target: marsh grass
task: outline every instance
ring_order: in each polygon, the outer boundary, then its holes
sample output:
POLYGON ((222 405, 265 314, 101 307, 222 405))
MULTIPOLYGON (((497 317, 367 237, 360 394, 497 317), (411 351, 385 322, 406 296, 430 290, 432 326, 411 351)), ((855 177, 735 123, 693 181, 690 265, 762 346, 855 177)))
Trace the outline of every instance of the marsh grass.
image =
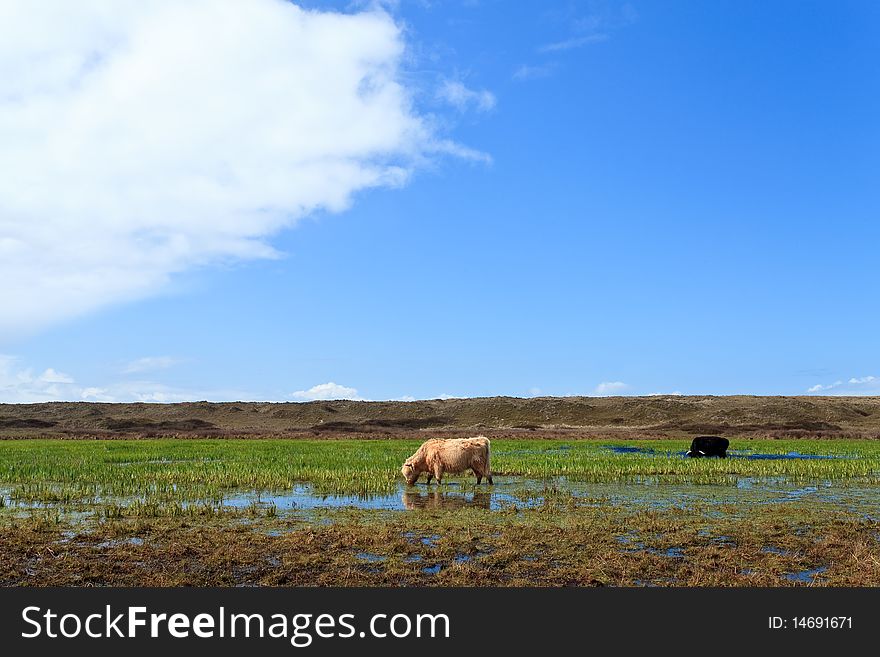
POLYGON ((880 544, 875 523, 830 504, 793 504, 632 510, 614 506, 592 507, 561 492, 538 507, 494 512, 468 508, 451 513, 436 509, 417 513, 381 512, 353 509, 333 511, 327 524, 295 516, 251 519, 246 512, 239 516, 105 518, 86 527, 66 525, 50 515, 25 519, 0 518, 0 585, 63 585, 176 586, 188 585, 475 586, 680 586, 791 586, 814 585, 864 586, 880 584, 880 544), (827 569, 807 583, 788 576, 822 568, 827 569))
MULTIPOLYGON (((210 513, 232 491, 283 491, 302 483, 310 484, 317 493, 367 496, 394 492, 400 483, 399 466, 418 446, 419 441, 191 440, 80 441, 26 440, 0 442, 0 485, 8 490, 9 500, 39 504, 130 507, 112 513, 149 516, 163 512, 176 516, 210 513)), ((625 445, 655 449, 654 454, 615 454, 604 441, 493 440, 492 468, 499 476, 538 480, 562 477, 582 482, 657 482, 703 484, 733 484, 743 477, 802 481, 855 480, 870 483, 880 482, 880 441, 852 440, 734 441, 734 447, 764 454, 801 453, 841 457, 813 460, 685 459, 680 454, 689 446, 683 441, 627 441, 625 445)), ((462 490, 472 490, 472 479, 457 478, 462 490)), ((539 493, 533 490, 518 491, 526 499, 539 493)), ((263 507, 252 512, 266 513, 263 507)))
MULTIPOLYGON (((880 533, 873 508, 795 497, 783 503, 718 503, 706 497, 704 484, 793 481, 870 487, 880 482, 880 441, 734 441, 734 448, 758 453, 835 455, 841 458, 812 460, 686 459, 679 454, 688 447, 685 441, 626 442, 493 440, 492 464, 511 499, 492 512, 479 507, 425 508, 415 512, 351 508, 279 511, 268 494, 306 483, 317 492, 368 497, 398 491, 400 463, 417 448, 419 441, 155 440, 121 441, 0 441, 0 584, 11 585, 398 585, 484 586, 515 585, 601 585, 782 586, 805 585, 788 576, 827 567, 809 585, 880 586, 880 533), (591 483, 637 482, 696 484, 700 490, 685 507, 620 504, 602 497, 601 486, 576 496, 558 478, 591 483), (610 443, 653 448, 653 454, 618 454, 606 448, 610 443), (255 492, 257 498, 237 508, 223 502, 237 491, 255 492), (362 553, 382 558, 369 564, 356 556, 362 553)), ((487 490, 466 476, 439 487, 461 495, 487 490)))

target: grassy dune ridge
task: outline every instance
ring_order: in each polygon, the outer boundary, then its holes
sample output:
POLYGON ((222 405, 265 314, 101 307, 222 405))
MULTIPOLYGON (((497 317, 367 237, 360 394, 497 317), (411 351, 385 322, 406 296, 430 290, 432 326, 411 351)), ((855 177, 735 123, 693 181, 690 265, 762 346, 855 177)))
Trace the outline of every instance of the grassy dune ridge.
POLYGON ((469 434, 476 431, 498 438, 683 438, 700 433, 775 438, 880 438, 880 397, 655 396, 647 397, 551 397, 531 398, 497 397, 395 402, 321 401, 305 403, 226 403, 128 404, 86 403, 0 404, 0 437, 123 438, 174 436, 199 437, 378 438, 469 434))

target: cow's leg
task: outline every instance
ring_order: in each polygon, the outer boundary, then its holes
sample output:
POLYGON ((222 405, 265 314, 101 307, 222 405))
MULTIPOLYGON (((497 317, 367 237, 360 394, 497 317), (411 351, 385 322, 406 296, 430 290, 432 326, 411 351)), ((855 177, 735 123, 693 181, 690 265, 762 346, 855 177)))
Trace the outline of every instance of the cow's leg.
POLYGON ((438 484, 442 483, 443 470, 441 465, 438 464, 434 466, 434 476, 437 480, 438 484))
POLYGON ((426 485, 430 484, 433 477, 433 474, 429 472, 427 474, 427 478, 426 485))
POLYGON ((487 477, 488 483, 489 485, 493 485, 493 479, 491 474, 488 474, 487 477))
POLYGON ((476 484, 479 486, 482 480, 482 475, 478 474, 476 476, 476 484))

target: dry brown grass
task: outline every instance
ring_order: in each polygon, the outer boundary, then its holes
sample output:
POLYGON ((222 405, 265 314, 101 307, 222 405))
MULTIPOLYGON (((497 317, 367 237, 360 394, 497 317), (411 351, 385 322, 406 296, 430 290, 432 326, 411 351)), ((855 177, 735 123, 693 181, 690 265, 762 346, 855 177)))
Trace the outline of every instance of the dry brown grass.
POLYGON ((480 430, 491 437, 604 438, 647 438, 680 437, 702 433, 747 435, 776 438, 820 437, 880 438, 880 397, 655 396, 651 397, 551 397, 527 399, 504 397, 398 402, 225 403, 137 404, 54 403, 13 405, 0 403, 0 438, 44 437, 91 438, 179 436, 243 437, 382 438, 434 436, 454 437, 480 430))
POLYGON ((172 519, 107 522, 75 530, 38 519, 6 520, 0 536, 0 584, 8 586, 249 586, 626 586, 639 585, 684 586, 880 586, 880 545, 878 523, 832 507, 777 505, 747 508, 683 509, 628 511, 615 507, 581 507, 562 501, 539 509, 499 512, 476 509, 386 514, 353 510, 333 513, 329 523, 299 518, 250 520, 235 516, 200 520, 172 519), (808 583, 790 580, 785 575, 821 567, 827 569, 808 583), (379 561, 360 559, 358 553, 375 554, 379 561), (441 565, 437 574, 426 573, 425 566, 441 565), (128 538, 137 536, 143 543, 131 544, 128 538))

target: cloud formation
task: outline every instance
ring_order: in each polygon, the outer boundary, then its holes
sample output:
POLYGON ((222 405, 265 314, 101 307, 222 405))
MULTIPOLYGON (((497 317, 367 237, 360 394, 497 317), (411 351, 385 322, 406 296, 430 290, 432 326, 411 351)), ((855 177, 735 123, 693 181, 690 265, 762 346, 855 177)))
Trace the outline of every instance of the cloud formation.
POLYGON ((34 403, 56 401, 123 402, 156 402, 163 403, 189 401, 241 401, 256 400, 257 396, 246 391, 227 389, 186 389, 146 380, 132 380, 111 382, 97 386, 80 384, 74 377, 50 367, 38 374, 32 367, 27 366, 17 357, 0 354, 0 403, 34 403))
POLYGON ((145 357, 134 360, 126 364, 122 371, 127 374, 161 370, 170 368, 179 363, 179 359, 168 356, 155 356, 153 357, 145 357))
POLYGON ((462 113, 472 108, 482 112, 491 111, 497 103, 496 96, 487 90, 472 90, 459 81, 447 80, 438 88, 437 97, 453 106, 462 113))
POLYGON ((880 395, 880 377, 870 376, 854 377, 846 381, 842 380, 838 380, 829 384, 817 384, 806 390, 807 394, 829 395, 842 396, 867 396, 880 395))
POLYGON ((64 396, 75 384, 73 377, 52 368, 45 369, 42 373, 36 374, 32 368, 24 367, 18 359, 12 356, 0 355, 0 403, 24 403, 57 400, 64 396))
MULTIPOLYGON (((359 189, 403 184, 419 164, 440 153, 480 160, 487 156, 441 138, 415 108, 401 71, 406 45, 400 27, 380 8, 352 14, 303 10, 290 2, 275 0, 190 0, 43 2, 8 0, 0 4, 0 263, 0 339, 24 334, 109 304, 154 294, 180 272, 220 262, 278 256, 268 239, 313 211, 343 211, 359 189)), ((487 106, 491 93, 478 92, 475 102, 466 93, 461 102, 487 106)))
POLYGON ((617 381, 612 382, 603 382, 596 386, 593 394, 600 396, 611 396, 623 394, 627 390, 629 389, 629 385, 623 382, 617 381))
POLYGON ((547 77, 552 74, 555 67, 551 64, 538 66, 530 65, 522 65, 513 72, 512 79, 519 81, 525 81, 547 77))
POLYGON ((571 15, 571 11, 565 11, 560 14, 566 21, 570 35, 566 38, 542 45, 537 50, 541 53, 556 53, 581 48, 585 46, 606 41, 618 30, 631 25, 637 21, 639 17, 638 11, 629 2, 622 5, 593 5, 591 13, 583 16, 571 15))
POLYGON ((309 389, 295 392, 290 396, 295 400, 300 401, 335 400, 341 399, 354 400, 360 400, 357 389, 340 385, 332 382, 316 385, 309 389))
MULTIPOLYGON (((63 401, 108 402, 127 403, 132 402, 167 403, 201 401, 220 402, 243 401, 321 401, 341 399, 359 401, 371 401, 359 393, 358 389, 329 382, 287 395, 276 396, 258 392, 233 388, 192 388, 170 385, 145 378, 148 370, 157 370, 163 367, 123 369, 121 375, 144 374, 144 377, 125 376, 115 380, 81 383, 75 377, 51 367, 42 370, 29 366, 16 356, 0 354, 0 403, 33 403, 63 401)), ((152 357, 133 360, 130 364, 161 365, 167 362, 178 363, 182 361, 165 357, 152 357)), ((384 399, 388 401, 414 402, 420 399, 409 394, 384 399)), ((449 395, 441 395, 442 400, 457 398, 449 395)))
POLYGON ((600 33, 571 38, 560 41, 549 43, 539 47, 538 51, 544 53, 564 51, 582 47, 589 44, 598 43, 608 40, 608 35, 600 33))

